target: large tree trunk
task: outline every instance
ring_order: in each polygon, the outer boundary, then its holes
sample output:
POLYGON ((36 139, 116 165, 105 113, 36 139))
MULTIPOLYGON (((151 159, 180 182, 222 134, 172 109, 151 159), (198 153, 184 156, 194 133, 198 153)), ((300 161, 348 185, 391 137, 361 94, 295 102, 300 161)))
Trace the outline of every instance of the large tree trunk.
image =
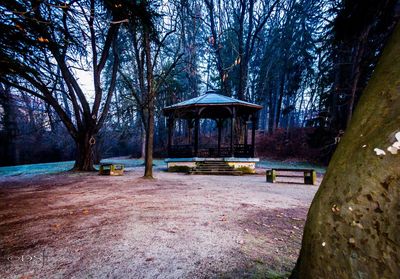
POLYGON ((2 105, 3 111, 2 119, 3 121, 3 127, 5 134, 5 146, 3 146, 5 155, 4 158, 0 159, 0 164, 8 165, 12 165, 19 164, 19 152, 18 135, 17 114, 18 110, 11 93, 11 87, 0 83, 0 104, 2 105))
POLYGON ((248 65, 245 57, 243 58, 244 62, 243 60, 240 64, 239 72, 240 70, 239 80, 238 93, 237 98, 241 100, 246 100, 245 96, 246 94, 248 79, 248 65))
POLYGON ((286 76, 284 73, 280 82, 278 93, 278 98, 277 103, 275 123, 275 128, 277 129, 279 128, 279 124, 280 122, 282 105, 284 92, 284 88, 286 76))
POLYGON ((272 88, 270 88, 269 91, 269 96, 268 115, 268 132, 271 136, 274 133, 275 129, 274 122, 275 124, 275 118, 276 104, 275 99, 272 88))
POLYGON ((146 142, 145 165, 145 169, 144 178, 153 178, 153 155, 154 133, 154 115, 155 107, 154 109, 155 93, 153 83, 153 70, 151 54, 151 45, 150 38, 149 29, 145 27, 144 34, 144 45, 146 56, 146 69, 147 91, 147 106, 148 112, 147 121, 146 142))
POLYGON ((400 153, 393 145, 399 144, 400 139, 394 136, 400 137, 400 25, 398 25, 379 62, 372 77, 359 102, 350 125, 331 161, 326 175, 311 205, 305 228, 300 256, 292 276, 294 278, 398 278, 400 271, 400 153))
MULTIPOLYGON (((154 133, 154 107, 151 109, 149 109, 148 128, 146 135, 146 144, 145 149, 146 147, 145 158, 145 170, 144 177, 147 178, 153 178, 153 153, 154 133)), ((152 106, 154 106, 154 104, 152 101, 152 106)))
POLYGON ((140 159, 145 159, 146 149, 146 134, 145 127, 144 129, 142 122, 141 125, 141 152, 140 159))
POLYGON ((77 138, 75 141, 76 145, 76 157, 75 164, 73 170, 78 171, 94 171, 95 169, 93 165, 94 165, 94 158, 93 153, 95 142, 94 135, 90 133, 85 133, 77 138))

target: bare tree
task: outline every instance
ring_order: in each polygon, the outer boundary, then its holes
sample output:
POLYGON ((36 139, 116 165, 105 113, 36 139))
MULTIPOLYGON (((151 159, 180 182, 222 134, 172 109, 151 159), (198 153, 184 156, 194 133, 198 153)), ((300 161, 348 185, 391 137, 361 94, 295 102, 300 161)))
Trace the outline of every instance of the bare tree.
POLYGON ((150 2, 145 1, 140 4, 143 12, 147 14, 147 21, 140 24, 127 26, 127 39, 127 46, 132 48, 132 52, 125 52, 124 58, 127 62, 123 64, 120 73, 124 84, 128 89, 134 99, 142 121, 145 133, 145 178, 153 178, 153 157, 156 101, 160 87, 164 84, 183 55, 178 47, 176 51, 171 52, 166 46, 166 41, 176 31, 175 26, 171 26, 165 22, 159 24, 158 29, 155 28, 154 23, 159 17, 152 9, 150 2), (166 59, 162 57, 163 51, 167 51, 171 55, 172 59, 166 59), (136 70, 132 73, 132 68, 136 70))
POLYGON ((96 141, 95 137, 105 120, 115 86, 118 64, 118 56, 116 46, 116 41, 121 18, 118 9, 124 9, 119 3, 112 3, 113 17, 109 16, 105 13, 103 3, 93 0, 87 1, 71 1, 58 5, 54 5, 46 1, 40 2, 3 2, 0 8, 2 11, 0 21, 1 27, 5 32, 0 40, 1 70, 0 80, 4 83, 39 98, 50 105, 55 111, 76 143, 77 154, 74 169, 85 171, 93 170, 93 161, 92 150, 96 141), (77 76, 84 70, 90 71, 93 79, 93 93, 94 101, 90 103, 90 97, 80 84, 77 76), (101 82, 103 72, 107 61, 112 63, 111 78, 107 89, 101 82), (59 98, 58 91, 67 98, 72 107, 73 113, 69 112, 69 107, 65 105, 65 99, 59 98))

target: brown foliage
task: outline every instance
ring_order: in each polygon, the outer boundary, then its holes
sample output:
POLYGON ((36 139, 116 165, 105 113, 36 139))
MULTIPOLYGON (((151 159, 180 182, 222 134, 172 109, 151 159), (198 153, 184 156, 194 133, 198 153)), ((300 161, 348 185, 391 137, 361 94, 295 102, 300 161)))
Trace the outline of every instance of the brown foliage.
POLYGON ((265 158, 269 158, 282 160, 289 159, 299 159, 312 162, 324 163, 329 161, 330 155, 335 147, 334 138, 325 131, 321 133, 314 128, 294 128, 289 130, 283 129, 278 129, 272 134, 264 133, 258 133, 256 136, 256 153, 258 157, 265 158), (316 137, 319 142, 319 145, 314 144, 316 137))

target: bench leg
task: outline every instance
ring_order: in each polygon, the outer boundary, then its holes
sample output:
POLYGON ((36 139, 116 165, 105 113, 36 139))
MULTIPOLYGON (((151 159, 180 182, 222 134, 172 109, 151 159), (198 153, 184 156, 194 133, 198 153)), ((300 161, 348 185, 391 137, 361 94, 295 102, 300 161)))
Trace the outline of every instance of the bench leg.
POLYGON ((266 181, 272 183, 274 183, 276 179, 276 171, 274 170, 267 170, 266 175, 266 181))
POLYGON ((315 185, 316 181, 316 172, 314 171, 308 171, 304 172, 304 183, 308 185, 315 185))
POLYGON ((109 175, 111 171, 111 167, 109 166, 100 166, 99 170, 99 174, 102 175, 109 175))

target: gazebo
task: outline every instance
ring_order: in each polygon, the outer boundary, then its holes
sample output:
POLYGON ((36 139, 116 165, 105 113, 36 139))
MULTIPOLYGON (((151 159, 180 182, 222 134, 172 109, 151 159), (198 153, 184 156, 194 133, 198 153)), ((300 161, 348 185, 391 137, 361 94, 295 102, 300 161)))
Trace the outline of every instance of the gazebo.
POLYGON ((181 102, 164 108, 163 112, 167 119, 168 133, 168 159, 166 159, 169 168, 173 166, 181 166, 196 167, 196 162, 213 161, 224 161, 235 168, 244 167, 255 168, 255 163, 260 159, 254 158, 255 142, 255 133, 258 116, 258 112, 263 106, 228 97, 217 93, 213 91, 209 91, 198 97, 181 102), (211 119, 216 122, 217 134, 217 144, 205 146, 199 143, 200 123, 200 119, 211 119), (188 134, 185 144, 174 145, 173 140, 174 124, 177 119, 183 119, 187 121, 188 134), (229 144, 222 145, 222 135, 224 123, 228 123, 230 130, 229 144), (251 140, 248 139, 248 129, 250 123, 251 125, 251 140))

